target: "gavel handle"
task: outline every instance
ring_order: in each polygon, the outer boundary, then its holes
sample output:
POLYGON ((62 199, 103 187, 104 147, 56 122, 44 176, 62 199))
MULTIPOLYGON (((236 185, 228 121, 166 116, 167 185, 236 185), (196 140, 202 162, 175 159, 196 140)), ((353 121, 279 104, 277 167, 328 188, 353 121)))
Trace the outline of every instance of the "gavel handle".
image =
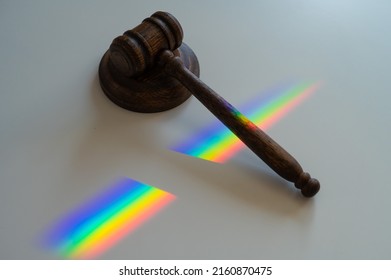
POLYGON ((282 177, 287 180, 294 183, 297 188, 301 190, 302 194, 307 197, 312 197, 319 191, 320 185, 318 181, 305 172, 295 158, 246 117, 209 87, 204 83, 184 66, 180 58, 176 57, 169 51, 164 51, 160 56, 159 62, 163 67, 164 72, 178 81, 184 86, 212 113, 242 141, 247 146, 271 168, 282 177))

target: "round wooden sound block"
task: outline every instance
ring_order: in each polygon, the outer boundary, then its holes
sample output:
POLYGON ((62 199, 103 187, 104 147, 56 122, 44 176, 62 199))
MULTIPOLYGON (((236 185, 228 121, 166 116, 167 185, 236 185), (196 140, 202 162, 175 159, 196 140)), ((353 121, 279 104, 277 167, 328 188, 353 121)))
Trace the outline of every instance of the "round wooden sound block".
POLYGON ((169 13, 158 11, 134 28, 115 38, 100 62, 99 71, 100 84, 104 92, 114 103, 128 110, 147 113, 164 111, 175 107, 181 104, 193 95, 246 145, 278 174, 285 179, 294 183, 304 196, 309 197, 313 196, 319 191, 320 185, 318 181, 310 176, 291 155, 228 102, 199 79, 199 65, 196 55, 187 45, 182 43, 183 31, 178 21, 169 13))
MULTIPOLYGON (((99 72, 100 84, 106 96, 116 104, 128 110, 145 113, 159 112, 171 109, 185 102, 192 94, 179 82, 175 79, 165 74, 160 67, 154 67, 135 77, 128 77, 119 72, 117 68, 113 66, 110 60, 110 53, 108 50, 102 58, 99 67, 99 72)), ((184 42, 180 47, 173 52, 175 56, 179 57, 182 61, 185 67, 191 71, 195 75, 199 78, 199 64, 196 55, 184 42)))

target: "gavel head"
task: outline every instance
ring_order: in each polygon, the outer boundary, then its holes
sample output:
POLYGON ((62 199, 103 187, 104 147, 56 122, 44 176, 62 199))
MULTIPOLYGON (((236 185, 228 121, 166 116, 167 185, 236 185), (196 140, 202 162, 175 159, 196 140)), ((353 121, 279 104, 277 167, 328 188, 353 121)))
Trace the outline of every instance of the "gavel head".
POLYGON ((113 40, 108 50, 102 58, 99 68, 99 75, 101 87, 107 96, 116 104, 126 109, 139 112, 158 112, 170 109, 181 104, 191 96, 190 92, 175 80, 164 74, 156 63, 158 55, 165 50, 173 51, 174 55, 182 59, 184 65, 197 76, 199 76, 199 66, 197 58, 194 53, 186 44, 182 43, 183 35, 183 31, 181 26, 175 17, 168 13, 164 12, 156 12, 151 17, 144 19, 142 23, 113 40))
POLYGON ((169 50, 173 51, 179 47, 182 43, 183 35, 183 31, 181 26, 174 16, 168 13, 162 12, 156 12, 151 17, 147 18, 139 25, 131 30, 127 31, 121 36, 114 39, 109 49, 110 53, 110 59, 113 65, 124 75, 128 77, 133 77, 142 73, 147 69, 153 66, 156 58, 157 54, 163 50, 169 50))

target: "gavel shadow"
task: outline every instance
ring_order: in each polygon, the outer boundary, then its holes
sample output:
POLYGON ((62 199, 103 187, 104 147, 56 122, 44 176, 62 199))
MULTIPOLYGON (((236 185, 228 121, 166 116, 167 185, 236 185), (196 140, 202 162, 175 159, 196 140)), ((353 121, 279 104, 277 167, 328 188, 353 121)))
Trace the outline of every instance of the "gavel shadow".
POLYGON ((187 177, 197 182, 197 187, 201 189, 212 188, 219 193, 219 197, 233 205, 255 209, 255 211, 265 211, 306 223, 307 221, 312 219, 312 212, 313 200, 303 197, 297 189, 292 185, 273 174, 273 171, 268 171, 266 164, 259 163, 260 159, 248 157, 246 158, 253 164, 246 164, 241 161, 221 164, 200 159, 177 153, 162 152, 161 154, 167 158, 166 160, 176 164, 177 168, 182 172, 186 173, 187 177))
POLYGON ((91 127, 87 130, 74 160, 75 167, 81 175, 88 173, 93 174, 94 170, 89 170, 89 166, 95 166, 99 172, 106 172, 111 175, 125 176, 130 173, 145 172, 150 168, 149 163, 155 162, 168 163, 171 167, 166 170, 163 166, 161 172, 173 172, 164 176, 175 180, 176 176, 175 172, 180 172, 192 181, 192 186, 197 184, 199 193, 205 191, 206 196, 211 187, 231 203, 254 209, 258 211, 266 211, 306 223, 312 216, 311 208, 313 204, 312 200, 302 197, 299 191, 291 184, 282 180, 271 172, 267 171, 268 167, 257 158, 248 156, 249 164, 244 163, 244 160, 223 164, 209 162, 198 158, 194 158, 168 150, 160 141, 163 131, 155 128, 163 123, 180 117, 181 111, 188 107, 188 102, 167 112, 150 114, 143 114, 131 112, 121 108, 114 104, 105 96, 100 88, 97 74, 92 81, 90 94, 93 110, 96 115, 91 127))
POLYGON ((98 73, 91 78, 88 94, 88 121, 83 122, 83 129, 77 134, 81 135, 74 153, 72 156, 71 169, 72 176, 83 181, 88 176, 99 176, 98 172, 103 175, 106 171, 111 176, 125 176, 131 171, 140 173, 144 170, 148 168, 147 162, 154 162, 158 148, 156 130, 160 122, 174 118, 182 109, 186 107, 186 103, 166 113, 144 114, 132 112, 119 107, 107 98, 100 87, 98 73))

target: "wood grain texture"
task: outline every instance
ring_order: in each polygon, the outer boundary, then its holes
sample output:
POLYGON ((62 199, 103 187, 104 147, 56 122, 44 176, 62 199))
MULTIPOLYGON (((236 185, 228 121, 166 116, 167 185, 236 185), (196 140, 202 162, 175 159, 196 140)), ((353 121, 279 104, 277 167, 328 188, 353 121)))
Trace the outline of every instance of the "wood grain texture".
POLYGON ((194 53, 186 44, 182 43, 183 32, 179 23, 172 15, 162 12, 157 12, 133 29, 114 39, 110 47, 101 60, 99 74, 101 86, 106 95, 117 104, 127 109, 139 112, 156 112, 170 109, 181 104, 192 94, 246 145, 278 174, 285 179, 294 183, 297 188, 301 189, 302 194, 307 197, 312 197, 319 191, 320 185, 318 181, 310 176, 291 155, 228 102, 205 84, 199 78, 199 66, 197 58, 194 53))
MULTIPOLYGON (((174 108, 186 101, 191 95, 188 89, 175 79, 165 74, 160 67, 156 67, 142 74, 135 77, 129 77, 121 74, 110 60, 110 52, 107 51, 100 62, 99 71, 99 77, 101 88, 109 99, 121 107, 135 112, 150 113, 160 112, 174 108)), ((184 42, 180 47, 173 52, 176 57, 183 61, 184 66, 196 76, 199 76, 199 66, 198 61, 194 53, 184 42)))
POLYGON ((295 158, 291 155, 270 137, 229 103, 184 67, 182 61, 175 57, 170 51, 166 51, 161 54, 160 63, 166 73, 179 81, 212 113, 242 141, 247 146, 259 157, 277 173, 286 180, 294 182, 296 187, 300 189, 303 195, 309 197, 313 196, 319 191, 320 185, 316 179, 311 178, 309 174, 305 172, 295 158))

